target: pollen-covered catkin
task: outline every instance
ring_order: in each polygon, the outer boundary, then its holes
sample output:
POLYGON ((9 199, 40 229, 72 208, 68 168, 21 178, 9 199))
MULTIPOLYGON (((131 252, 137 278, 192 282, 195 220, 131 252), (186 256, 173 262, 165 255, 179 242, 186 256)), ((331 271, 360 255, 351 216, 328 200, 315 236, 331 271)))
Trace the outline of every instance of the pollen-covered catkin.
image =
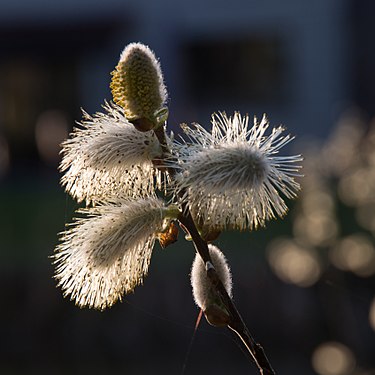
POLYGON ((84 112, 84 119, 80 124, 82 128, 75 128, 70 138, 63 142, 61 152, 63 156, 60 165, 60 169, 64 174, 61 181, 67 192, 79 201, 86 201, 87 204, 110 200, 121 195, 134 197, 150 195, 154 190, 154 178, 158 173, 153 166, 153 160, 161 156, 162 151, 159 143, 153 132, 138 132, 126 118, 122 108, 114 104, 106 103, 104 107, 106 112, 96 114, 92 116, 84 112))
POLYGON ((127 45, 122 53, 118 64, 112 74, 111 88, 114 101, 124 109, 126 117, 140 130, 145 131, 152 129, 155 124, 155 113, 161 110, 167 99, 167 92, 164 83, 160 65, 150 48, 140 43, 132 43, 127 45))
POLYGON ((175 195, 184 201, 195 215, 195 220, 217 230, 234 229, 255 229, 259 226, 264 226, 267 221, 278 216, 283 217, 287 210, 287 206, 283 198, 295 198, 301 186, 294 178, 300 176, 299 171, 301 167, 297 163, 302 160, 301 155, 287 156, 278 156, 279 150, 294 138, 289 135, 283 135, 284 128, 280 127, 275 128, 266 136, 266 131, 270 125, 265 115, 260 122, 254 119, 254 125, 250 128, 248 116, 242 117, 239 113, 235 113, 233 117, 228 117, 224 112, 212 117, 212 128, 211 133, 196 123, 193 127, 183 126, 184 131, 191 142, 179 144, 175 143, 175 149, 179 156, 178 162, 171 161, 170 165, 180 172, 180 177, 175 187, 175 195))
POLYGON ((144 278, 147 274, 155 239, 171 218, 177 215, 175 208, 170 209, 164 205, 163 201, 155 197, 149 197, 144 199, 132 200, 120 200, 114 203, 81 210, 78 212, 85 215, 77 220, 66 231, 61 234, 61 242, 57 247, 54 257, 56 268, 56 278, 65 295, 69 295, 80 307, 89 307, 102 310, 110 306, 124 295, 133 291, 136 286, 142 284, 144 278))

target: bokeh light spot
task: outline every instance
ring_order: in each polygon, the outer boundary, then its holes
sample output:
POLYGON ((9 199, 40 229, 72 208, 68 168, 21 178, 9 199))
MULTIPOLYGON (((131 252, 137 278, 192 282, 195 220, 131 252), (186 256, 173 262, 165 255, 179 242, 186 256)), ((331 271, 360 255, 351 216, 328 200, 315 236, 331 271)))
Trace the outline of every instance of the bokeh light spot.
POLYGON ((355 360, 354 356, 352 352, 349 348, 342 344, 337 342, 326 342, 317 347, 313 353, 312 358, 312 365, 314 369, 318 374, 323 375, 346 375, 350 374, 353 370, 355 366, 355 360))
POLYGON ((375 297, 374 297, 370 306, 369 313, 369 321, 372 328, 375 332, 375 297))
POLYGON ((373 195, 375 184, 375 169, 373 168, 362 167, 354 170, 350 173, 342 177, 339 183, 338 188, 338 193, 340 198, 343 202, 349 206, 357 206, 362 204, 366 204, 370 202, 374 202, 374 193, 373 195))
POLYGON ((366 235, 362 233, 357 233, 344 238, 334 247, 330 250, 330 258, 333 264, 338 268, 345 271, 351 271, 360 276, 365 277, 370 276, 375 273, 375 250, 371 239, 366 235))
POLYGON ((323 211, 313 211, 307 215, 302 215, 296 218, 293 225, 294 234, 296 238, 301 239, 302 242, 312 246, 325 246, 331 244, 337 236, 338 232, 338 228, 336 220, 329 214, 323 211))
POLYGON ((37 120, 35 131, 35 137, 38 151, 42 160, 47 164, 56 165, 60 159, 59 155, 61 142, 68 137, 68 125, 66 117, 63 112, 56 110, 49 110, 40 114, 37 120))
POLYGON ((294 284, 301 287, 308 287, 317 282, 321 274, 321 267, 315 253, 296 244, 294 241, 286 239, 278 239, 270 244, 268 255, 268 259, 271 267, 277 276, 286 283, 294 284))

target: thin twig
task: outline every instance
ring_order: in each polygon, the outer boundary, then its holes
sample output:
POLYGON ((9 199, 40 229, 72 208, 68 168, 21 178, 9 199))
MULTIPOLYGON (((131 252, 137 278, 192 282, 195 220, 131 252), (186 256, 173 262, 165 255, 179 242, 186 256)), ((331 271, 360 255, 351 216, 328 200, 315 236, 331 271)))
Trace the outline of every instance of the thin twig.
MULTIPOLYGON (((229 296, 224 286, 218 276, 214 268, 210 268, 207 272, 208 276, 220 297, 230 316, 230 322, 227 326, 238 335, 251 355, 260 372, 261 375, 275 374, 275 373, 267 358, 261 345, 254 340, 238 311, 233 301, 229 296)), ((209 254, 207 243, 201 238, 189 212, 183 211, 183 213, 179 219, 189 233, 193 241, 196 251, 198 252, 205 263, 210 262, 212 265, 212 261, 209 254)))
MULTIPOLYGON (((237 334, 250 354, 261 375, 276 375, 266 356, 262 346, 254 340, 238 311, 233 301, 229 296, 224 286, 218 276, 214 267, 209 267, 207 270, 207 275, 215 288, 223 304, 229 313, 229 322, 228 327, 237 334)), ((201 237, 189 210, 186 204, 183 204, 182 211, 178 219, 183 228, 190 235, 197 253, 200 255, 205 264, 212 264, 207 242, 201 237)), ((161 145, 163 153, 162 159, 171 158, 171 152, 168 147, 164 128, 161 126, 154 130, 154 132, 158 139, 161 145)), ((164 165, 158 165, 159 167, 167 169, 172 180, 176 173, 175 169, 164 165)))

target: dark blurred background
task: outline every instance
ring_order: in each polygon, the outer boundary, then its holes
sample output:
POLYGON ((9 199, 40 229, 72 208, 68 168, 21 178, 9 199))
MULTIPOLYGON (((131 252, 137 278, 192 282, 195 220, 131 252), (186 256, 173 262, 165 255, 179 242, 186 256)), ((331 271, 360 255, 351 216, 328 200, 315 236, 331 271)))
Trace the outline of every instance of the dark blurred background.
POLYGON ((294 151, 306 156, 304 188, 299 201, 291 204, 291 214, 254 233, 227 233, 216 242, 227 255, 233 271, 235 300, 254 337, 263 344, 277 374, 375 375, 375 255, 374 244, 375 222, 375 140, 371 117, 375 116, 375 2, 370 0, 262 1, 257 0, 125 1, 66 0, 62 2, 35 0, 1 0, 0 5, 0 223, 0 374, 257 374, 257 370, 240 348, 238 341, 228 331, 210 327, 203 319, 193 338, 198 311, 193 302, 188 276, 194 255, 191 245, 182 239, 165 250, 156 247, 145 284, 108 311, 79 310, 56 289, 50 258, 65 223, 71 220, 76 206, 59 185, 59 145, 81 116, 81 107, 90 113, 100 110, 105 99, 110 100, 110 75, 124 46, 134 40, 150 45, 160 59, 169 93, 170 126, 176 133, 181 122, 198 122, 208 127, 212 111, 224 110, 229 114, 236 110, 260 117, 266 111, 273 126, 283 124, 299 138, 294 151))

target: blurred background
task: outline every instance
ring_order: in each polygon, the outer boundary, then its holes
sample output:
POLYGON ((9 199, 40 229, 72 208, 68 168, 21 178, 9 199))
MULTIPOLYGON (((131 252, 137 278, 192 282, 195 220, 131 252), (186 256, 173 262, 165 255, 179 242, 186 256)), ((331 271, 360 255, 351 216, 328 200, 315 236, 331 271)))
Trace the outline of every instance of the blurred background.
POLYGON ((81 116, 81 107, 90 113, 99 112, 105 99, 110 100, 110 75, 124 46, 135 40, 149 45, 160 59, 169 93, 170 126, 176 133, 181 122, 196 122, 209 127, 211 112, 224 110, 229 114, 236 110, 260 117, 266 111, 273 126, 283 124, 297 139, 291 152, 305 154, 303 191, 285 219, 272 222, 266 228, 253 233, 226 233, 215 242, 226 254, 233 270, 235 300, 251 332, 262 345, 278 374, 373 375, 375 370, 375 124, 372 119, 375 114, 375 3, 370 0, 283 0, 205 0, 178 1, 120 0, 67 0, 63 2, 36 0, 0 0, 0 289, 1 293, 0 326, 0 374, 258 374, 257 370, 240 348, 238 341, 227 330, 210 327, 203 319, 194 336, 194 328, 198 313, 192 299, 188 276, 194 255, 191 245, 182 239, 165 250, 155 249, 149 274, 144 285, 108 311, 80 310, 56 289, 50 257, 66 222, 71 221, 76 206, 59 185, 59 145, 81 116))

